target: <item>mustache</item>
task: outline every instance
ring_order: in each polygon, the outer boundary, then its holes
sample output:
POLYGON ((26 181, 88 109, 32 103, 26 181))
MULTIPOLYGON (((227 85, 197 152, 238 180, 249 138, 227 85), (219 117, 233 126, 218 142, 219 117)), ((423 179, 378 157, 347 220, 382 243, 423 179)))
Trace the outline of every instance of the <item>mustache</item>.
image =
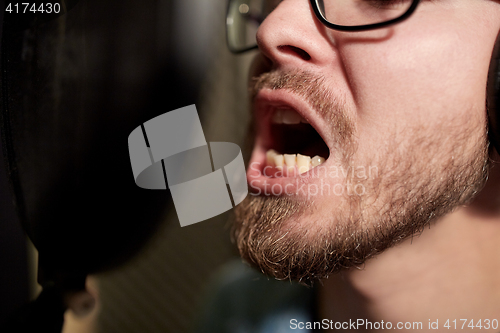
POLYGON ((290 71, 285 71, 279 69, 266 72, 254 77, 250 81, 249 92, 253 102, 259 92, 264 89, 279 90, 286 90, 305 99, 316 112, 330 125, 331 133, 335 141, 344 152, 350 151, 352 153, 354 146, 354 138, 355 128, 354 123, 349 116, 348 108, 344 98, 337 93, 336 95, 331 91, 327 89, 326 78, 307 71, 298 70, 290 71))

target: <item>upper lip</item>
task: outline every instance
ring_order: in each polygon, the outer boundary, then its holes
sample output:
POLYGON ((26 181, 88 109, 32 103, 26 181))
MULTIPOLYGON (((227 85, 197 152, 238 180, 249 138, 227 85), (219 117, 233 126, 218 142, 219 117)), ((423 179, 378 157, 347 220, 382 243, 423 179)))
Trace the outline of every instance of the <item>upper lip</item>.
POLYGON ((308 121, 311 126, 315 129, 329 147, 331 147, 326 134, 326 124, 322 118, 311 106, 305 99, 297 95, 283 89, 275 90, 264 88, 257 93, 254 99, 253 109, 257 128, 257 135, 262 140, 261 144, 265 146, 266 149, 270 149, 269 144, 273 112, 279 108, 289 108, 294 110, 300 115, 308 121))

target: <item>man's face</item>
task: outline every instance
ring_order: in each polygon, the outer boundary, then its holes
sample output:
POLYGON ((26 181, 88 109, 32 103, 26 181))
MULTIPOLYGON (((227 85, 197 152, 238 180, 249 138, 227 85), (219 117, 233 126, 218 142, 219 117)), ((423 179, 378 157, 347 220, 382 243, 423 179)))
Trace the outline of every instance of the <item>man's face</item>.
POLYGON ((324 277, 340 269, 362 264, 367 259, 419 231, 432 220, 471 200, 484 184, 488 159, 487 118, 485 108, 487 74, 492 50, 500 27, 500 5, 496 2, 481 0, 422 0, 414 14, 402 23, 377 30, 351 33, 329 30, 317 20, 307 0, 283 0, 261 25, 257 35, 260 52, 253 69, 251 82, 255 133, 255 143, 247 175, 253 195, 237 208, 234 236, 243 257, 270 275, 304 281, 324 277), (327 160, 316 168, 302 157, 298 158, 312 169, 299 175, 291 157, 280 167, 281 156, 265 158, 270 148, 281 154, 319 155, 327 160), (279 124, 283 122, 296 122, 296 112, 309 124, 279 124))

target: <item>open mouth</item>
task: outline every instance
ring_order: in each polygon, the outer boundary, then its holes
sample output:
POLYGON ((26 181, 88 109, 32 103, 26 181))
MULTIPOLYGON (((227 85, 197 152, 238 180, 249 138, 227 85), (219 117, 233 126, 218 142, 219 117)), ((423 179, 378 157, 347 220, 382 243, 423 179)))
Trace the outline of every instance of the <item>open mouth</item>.
POLYGON ((324 140, 312 125, 302 116, 292 108, 280 106, 281 107, 273 107, 270 111, 270 123, 268 129, 266 149, 266 162, 265 175, 269 177, 292 177, 296 175, 304 173, 323 163, 329 156, 329 149, 324 140))

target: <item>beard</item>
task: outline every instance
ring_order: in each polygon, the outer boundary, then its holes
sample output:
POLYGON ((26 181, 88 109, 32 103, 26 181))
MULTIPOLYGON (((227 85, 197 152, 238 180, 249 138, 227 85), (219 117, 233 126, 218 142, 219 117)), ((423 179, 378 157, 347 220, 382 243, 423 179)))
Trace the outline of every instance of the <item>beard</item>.
MULTIPOLYGON (((267 275, 280 279, 294 280, 304 284, 311 284, 316 280, 325 278, 344 269, 361 266, 369 259, 389 248, 421 232, 435 220, 470 202, 481 189, 487 179, 489 158, 486 123, 482 128, 471 128, 465 119, 459 132, 445 126, 440 132, 426 130, 421 127, 408 130, 407 137, 412 138, 403 144, 396 140, 370 161, 372 165, 379 165, 377 176, 368 178, 349 173, 342 182, 362 186, 365 190, 362 195, 341 195, 335 203, 327 196, 306 199, 298 196, 249 196, 236 208, 231 234, 243 259, 267 275)), ((284 73, 275 70, 253 80, 253 95, 263 88, 278 89, 287 89, 307 99, 311 106, 328 120, 337 146, 332 151, 338 152, 335 157, 346 170, 353 170, 357 147, 355 140, 355 126, 347 115, 344 104, 334 100, 323 85, 324 80, 305 72, 284 73)))

